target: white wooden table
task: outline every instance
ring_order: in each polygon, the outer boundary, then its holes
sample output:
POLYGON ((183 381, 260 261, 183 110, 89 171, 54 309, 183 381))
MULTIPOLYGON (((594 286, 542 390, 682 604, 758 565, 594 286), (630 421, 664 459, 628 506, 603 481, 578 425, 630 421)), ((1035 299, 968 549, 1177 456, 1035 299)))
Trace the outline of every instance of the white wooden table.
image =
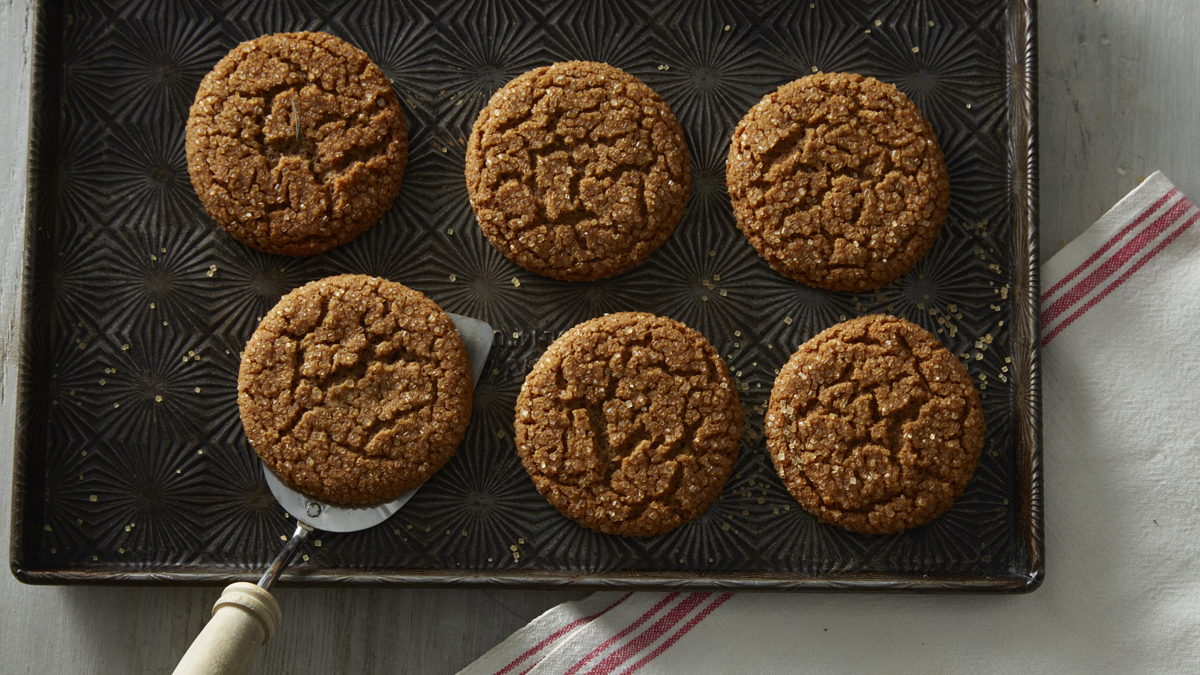
MULTIPOLYGON (((1200 47, 1200 3, 1193 0, 1053 0, 1042 4, 1040 20, 1041 241, 1044 260, 1092 223, 1145 176, 1160 168, 1192 199, 1200 198, 1200 47)), ((582 593, 554 592, 438 590, 280 589, 277 594, 286 612, 281 630, 259 657, 258 673, 453 673, 547 608, 582 593)), ((27 587, 0 571, 0 674, 169 673, 206 620, 219 589, 27 587)), ((32 22, 28 0, 0 2, 0 118, 5 127, 0 139, 0 351, 3 355, 0 403, 0 533, 0 542, 8 543, 13 439, 27 147, 29 74, 32 22)))

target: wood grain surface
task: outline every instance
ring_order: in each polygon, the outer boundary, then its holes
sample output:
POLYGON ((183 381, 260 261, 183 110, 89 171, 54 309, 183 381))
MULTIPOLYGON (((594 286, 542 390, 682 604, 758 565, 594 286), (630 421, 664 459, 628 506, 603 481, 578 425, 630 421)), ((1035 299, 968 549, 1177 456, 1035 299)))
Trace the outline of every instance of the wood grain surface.
MULTIPOLYGON (((1074 0, 1042 3, 1040 18, 1041 243, 1044 260, 1091 224, 1142 178, 1159 168, 1193 199, 1200 198, 1200 48, 1194 37, 1200 30, 1200 4, 1190 0, 1074 0)), ((439 590, 281 589, 276 594, 285 611, 281 629, 259 657, 259 673, 453 673, 552 605, 583 595, 569 592, 439 590)), ((0 573, 0 674, 169 673, 208 617, 220 589, 37 587, 21 586, 10 574, 0 573)), ((6 128, 0 136, 0 337, 4 368, 0 382, 0 467, 11 472, 26 176, 31 12, 29 0, 0 1, 0 117, 6 128)), ((9 514, 11 486, 8 478, 0 481, 0 513, 9 514)), ((0 515, 0 541, 8 542, 10 521, 0 515)))
POLYGON ((1192 200, 1200 199, 1200 68, 1200 46, 1194 37, 1200 25, 1200 4, 1192 0, 1056 0, 1041 3, 1039 22, 1040 151, 1041 163, 1041 253, 1044 261, 1103 215, 1118 200, 1156 170, 1161 170, 1192 200))

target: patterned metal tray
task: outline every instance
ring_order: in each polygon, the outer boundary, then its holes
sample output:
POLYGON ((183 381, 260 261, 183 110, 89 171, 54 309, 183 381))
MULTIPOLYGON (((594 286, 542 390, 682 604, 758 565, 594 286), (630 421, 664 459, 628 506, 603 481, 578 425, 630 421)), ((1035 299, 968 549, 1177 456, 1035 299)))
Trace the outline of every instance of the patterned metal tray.
POLYGON ((218 583, 253 578, 293 528, 271 496, 241 428, 234 394, 239 352, 260 318, 286 290, 322 276, 350 271, 388 277, 426 292, 447 310, 487 320, 498 340, 476 392, 472 424, 455 457, 389 522, 363 533, 313 536, 284 583, 564 587, 1029 591, 1043 576, 1037 302, 1035 29, 1032 0, 699 2, 533 1, 45 0, 38 5, 11 565, 22 582, 218 583), (635 540, 597 534, 564 519, 538 494, 517 460, 511 428, 515 397, 531 365, 557 333, 586 318, 630 308, 668 315, 700 330, 717 346, 736 376, 747 420, 741 456, 719 501, 699 520, 655 539, 635 540), (183 139, 186 112, 201 78, 234 44, 261 34, 302 29, 329 31, 366 50, 392 80, 408 115, 412 147, 402 192, 381 223, 347 246, 305 260, 259 254, 226 236, 203 212, 187 178, 183 139), (685 129, 693 163, 689 209, 675 234, 648 262, 618 277, 593 283, 559 283, 515 267, 487 243, 473 219, 462 174, 466 139, 477 112, 500 85, 529 68, 568 59, 607 61, 643 79, 669 102, 685 129), (939 134, 950 170, 953 198, 947 225, 929 254, 907 276, 872 293, 826 293, 785 280, 762 261, 735 227, 723 177, 731 129, 755 102, 781 84, 817 70, 861 72, 894 83, 920 106, 939 134), (950 511, 929 525, 895 536, 855 535, 818 523, 790 498, 765 455, 761 426, 774 374, 799 343, 841 319, 882 310, 924 325, 965 361, 983 396, 988 428, 985 450, 972 483, 950 511))

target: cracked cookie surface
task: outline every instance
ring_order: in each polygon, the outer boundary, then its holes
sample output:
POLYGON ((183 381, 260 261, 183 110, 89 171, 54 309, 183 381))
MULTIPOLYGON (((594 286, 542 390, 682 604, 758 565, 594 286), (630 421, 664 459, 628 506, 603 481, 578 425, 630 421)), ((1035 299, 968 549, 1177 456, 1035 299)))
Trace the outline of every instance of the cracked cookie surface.
POLYGON ((983 447, 985 426, 980 399, 966 368, 927 331, 905 320, 883 315, 869 315, 834 325, 801 346, 780 372, 772 391, 764 429, 773 464, 790 493, 810 512, 823 521, 858 533, 889 534, 926 524, 950 508, 970 480, 983 447))
POLYGON ((393 499, 424 482, 452 456, 465 431, 472 408, 471 366, 461 338, 450 317, 425 295, 394 282, 361 275, 342 275, 314 281, 285 295, 262 321, 245 348, 238 379, 238 403, 246 436, 267 467, 295 490, 326 501, 344 504, 371 504, 393 499))
POLYGON ((730 474, 739 449, 741 411, 734 384, 717 352, 700 333, 672 319, 627 311, 586 321, 566 332, 549 347, 526 378, 517 402, 515 426, 518 452, 537 489, 563 514, 584 526, 604 533, 641 537, 665 533, 701 515, 717 497, 730 474))
POLYGON ((574 61, 554 64, 524 73, 499 89, 479 115, 469 139, 466 158, 466 180, 470 199, 480 226, 492 244, 515 263, 538 274, 566 281, 592 280, 619 274, 645 259, 671 235, 682 216, 690 188, 690 162, 682 130, 667 104, 641 80, 606 64, 574 61))
POLYGON ((931 125, 909 99, 892 85, 855 74, 833 73, 808 76, 782 86, 751 109, 734 131, 726 166, 727 182, 738 226, 763 258, 777 271, 793 280, 835 291, 864 291, 876 288, 904 274, 928 251, 944 223, 951 197, 946 165, 931 125))
POLYGON ((315 31, 268 35, 242 43, 225 56, 202 81, 190 111, 186 133, 187 162, 193 186, 209 215, 237 240, 260 251, 292 256, 314 255, 348 242, 375 224, 388 209, 399 191, 408 150, 406 120, 387 77, 361 50, 333 36, 315 31))

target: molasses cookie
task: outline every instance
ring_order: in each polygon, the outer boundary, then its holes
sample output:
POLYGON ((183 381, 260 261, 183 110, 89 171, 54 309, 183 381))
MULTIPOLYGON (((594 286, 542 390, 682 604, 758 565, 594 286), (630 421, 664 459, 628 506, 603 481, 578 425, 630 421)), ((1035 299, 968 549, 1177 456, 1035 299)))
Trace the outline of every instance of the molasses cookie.
POLYGON ((291 256, 313 255, 348 242, 375 224, 388 209, 399 191, 408 149, 406 121, 387 77, 361 50, 331 35, 314 32, 267 35, 241 44, 224 57, 203 80, 192 105, 185 135, 188 166, 194 188, 209 215, 237 240, 260 251, 291 256))
POLYGON ((690 190, 690 164, 682 129, 664 101, 640 80, 604 63, 564 62, 529 71, 500 88, 479 115, 469 141, 466 158, 466 179, 471 204, 486 237, 505 255, 519 265, 538 274, 566 281, 593 280, 618 274, 643 261, 670 236, 682 216, 690 190))
POLYGON ((906 273, 928 250, 942 227, 951 197, 944 158, 932 128, 913 103, 892 85, 855 74, 815 74, 784 85, 753 107, 736 127, 727 160, 727 182, 738 225, 761 256, 779 272, 793 280, 835 291, 862 291, 874 289, 906 273))
POLYGON ((642 537, 665 533, 701 515, 718 495, 731 472, 739 447, 741 412, 734 384, 717 352, 701 334, 676 321, 644 313, 627 312, 609 315, 579 324, 554 341, 526 378, 517 402, 515 427, 518 453, 539 491, 563 514, 584 526, 608 534, 642 537))
POLYGON ((238 378, 238 403, 246 436, 267 467, 293 489, 321 500, 343 504, 372 504, 396 498, 425 481, 452 456, 466 429, 472 406, 471 368, 464 345, 450 317, 423 294, 388 280, 359 275, 342 275, 314 281, 285 295, 263 320, 245 347, 238 378))
POLYGON ((962 492, 973 473, 984 442, 985 423, 979 396, 964 366, 927 331, 905 320, 883 315, 870 315, 834 325, 801 346, 778 375, 771 396, 764 429, 773 463, 791 495, 822 521, 853 531, 874 534, 895 533, 927 523, 946 511, 962 492))

